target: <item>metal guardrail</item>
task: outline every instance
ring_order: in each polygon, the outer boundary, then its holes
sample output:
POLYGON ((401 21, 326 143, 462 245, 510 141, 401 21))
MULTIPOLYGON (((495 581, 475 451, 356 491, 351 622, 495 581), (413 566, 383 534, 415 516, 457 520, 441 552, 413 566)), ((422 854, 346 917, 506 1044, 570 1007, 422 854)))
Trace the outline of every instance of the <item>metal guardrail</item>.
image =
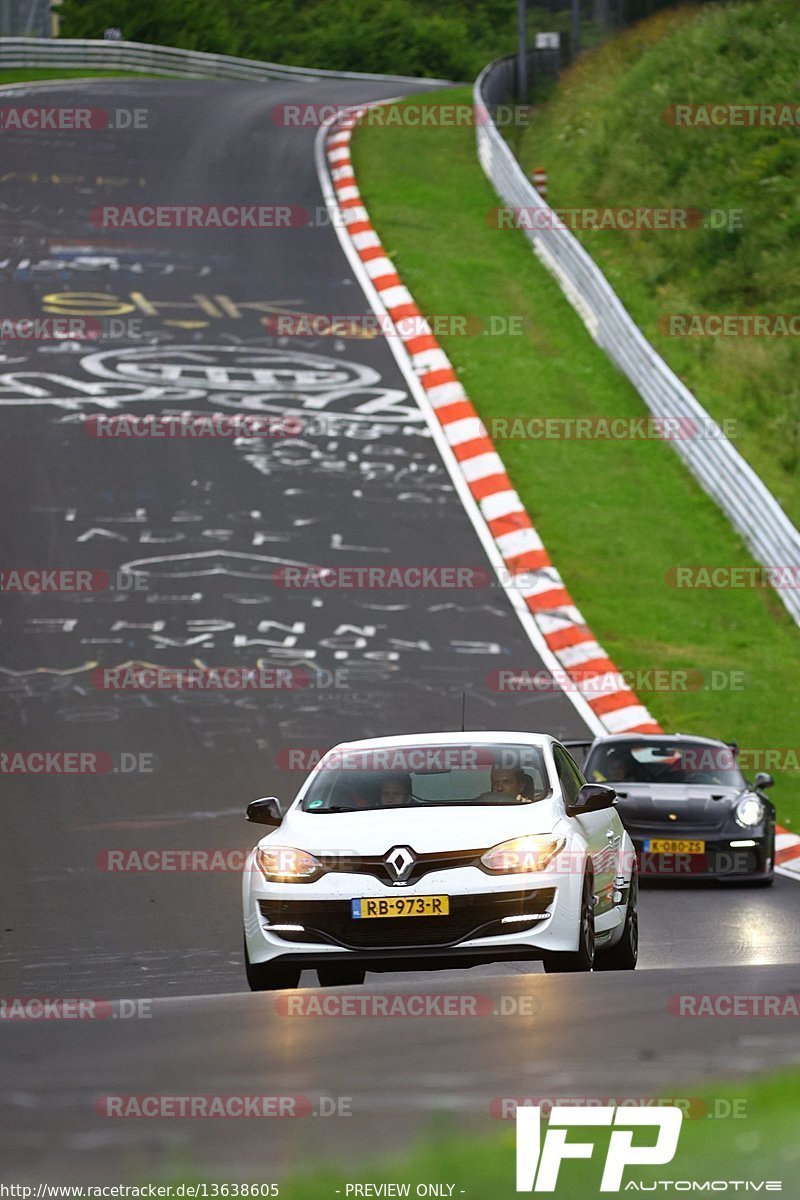
POLYGON ((317 82, 327 79, 346 79, 414 83, 421 89, 448 84, 446 80, 295 67, 184 49, 124 41, 78 39, 6 37, 0 39, 0 69, 25 68, 46 68, 115 70, 179 76, 236 80, 275 80, 317 82))
MULTIPOLYGON (((554 216, 538 218, 546 228, 524 230, 536 254, 555 277, 592 336, 635 387, 654 417, 682 419, 688 429, 713 427, 713 419, 644 337, 597 265, 569 229, 555 227, 558 223, 554 216)), ((716 501, 755 557, 763 566, 800 568, 800 533, 772 494, 729 439, 716 430, 716 436, 677 438, 670 442, 708 494, 716 501)), ((478 159, 500 198, 510 207, 552 213, 522 169, 494 122, 476 123, 478 159)), ((503 93, 510 77, 508 61, 499 60, 486 66, 474 85, 474 104, 491 111, 510 97, 503 93)), ((778 594, 795 621, 800 625, 800 588, 778 588, 778 594)))

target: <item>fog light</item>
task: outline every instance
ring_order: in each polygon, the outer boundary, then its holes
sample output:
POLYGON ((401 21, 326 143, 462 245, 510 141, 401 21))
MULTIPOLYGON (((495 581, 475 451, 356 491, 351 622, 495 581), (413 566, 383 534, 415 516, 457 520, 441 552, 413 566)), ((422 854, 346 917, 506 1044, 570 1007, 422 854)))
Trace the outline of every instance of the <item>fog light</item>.
POLYGON ((730 842, 730 848, 737 848, 756 847, 756 842, 752 839, 743 839, 741 840, 735 840, 730 842))
POLYGON ((290 932, 304 932, 304 928, 302 925, 288 924, 268 924, 267 929, 271 931, 290 932))

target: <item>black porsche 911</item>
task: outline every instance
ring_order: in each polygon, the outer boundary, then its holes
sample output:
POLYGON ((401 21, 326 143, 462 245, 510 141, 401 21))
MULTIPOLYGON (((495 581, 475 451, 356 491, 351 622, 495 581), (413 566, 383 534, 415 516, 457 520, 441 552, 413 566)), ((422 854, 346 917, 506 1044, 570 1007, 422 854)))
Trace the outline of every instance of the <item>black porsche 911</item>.
POLYGON ((773 784, 772 776, 760 772, 752 783, 745 778, 737 762, 736 744, 688 735, 624 734, 598 737, 592 743, 568 742, 569 747, 588 747, 583 769, 586 780, 610 785, 617 791, 619 814, 635 845, 641 877, 682 878, 708 877, 768 887, 774 881, 775 809, 763 792, 773 784))

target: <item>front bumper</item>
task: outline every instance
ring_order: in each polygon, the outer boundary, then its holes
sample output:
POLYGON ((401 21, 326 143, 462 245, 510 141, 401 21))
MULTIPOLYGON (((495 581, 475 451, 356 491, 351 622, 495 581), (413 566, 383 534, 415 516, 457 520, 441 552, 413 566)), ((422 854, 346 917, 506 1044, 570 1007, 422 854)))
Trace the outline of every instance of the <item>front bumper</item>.
POLYGON ((321 961, 346 960, 388 970, 399 965, 437 967, 442 959, 457 958, 465 965, 511 959, 540 958, 544 950, 574 950, 577 946, 582 879, 542 872, 535 875, 489 877, 472 867, 428 874, 417 884, 400 889, 389 888, 369 877, 340 874, 327 876, 312 884, 269 884, 254 870, 244 884, 244 924, 250 962, 257 963, 280 959, 312 967, 321 961), (366 896, 390 897, 400 895, 447 895, 450 900, 450 915, 441 917, 424 917, 352 919, 351 899, 366 896))
MULTIPOLYGON (((682 879, 713 878, 722 881, 743 881, 765 877, 771 873, 774 863, 773 839, 770 833, 762 831, 754 833, 743 830, 723 836, 716 834, 710 838, 698 832, 696 839, 704 842, 703 853, 653 853, 647 843, 656 839, 675 839, 675 829, 649 830, 646 835, 628 829, 635 847, 640 879, 682 879), (755 845, 747 846, 731 844, 751 840, 755 845)), ((695 834, 684 835, 684 840, 695 840, 695 834)))
POLYGON ((450 913, 444 917, 380 918, 353 920, 350 900, 285 900, 262 898, 258 900, 259 915, 266 930, 281 941, 296 944, 326 944, 350 950, 387 950, 446 949, 471 941, 533 930, 549 919, 555 898, 555 887, 475 895, 457 895, 449 897, 450 913))

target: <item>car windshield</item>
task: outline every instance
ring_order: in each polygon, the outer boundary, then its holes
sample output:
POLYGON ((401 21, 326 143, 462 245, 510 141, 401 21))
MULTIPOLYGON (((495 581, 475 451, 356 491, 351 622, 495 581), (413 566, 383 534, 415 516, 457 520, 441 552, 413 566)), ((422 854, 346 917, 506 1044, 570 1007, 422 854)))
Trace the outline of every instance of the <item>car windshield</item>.
POLYGON ((332 750, 322 761, 301 804, 302 811, 317 813, 334 813, 401 808, 528 804, 542 799, 551 791, 541 747, 507 744, 473 745, 379 747, 366 749, 332 750))
POLYGON ((726 745, 665 739, 664 741, 644 741, 640 743, 631 740, 601 743, 592 750, 585 765, 585 774, 588 781, 614 784, 623 782, 657 784, 710 785, 741 788, 746 783, 737 765, 734 751, 726 745))

